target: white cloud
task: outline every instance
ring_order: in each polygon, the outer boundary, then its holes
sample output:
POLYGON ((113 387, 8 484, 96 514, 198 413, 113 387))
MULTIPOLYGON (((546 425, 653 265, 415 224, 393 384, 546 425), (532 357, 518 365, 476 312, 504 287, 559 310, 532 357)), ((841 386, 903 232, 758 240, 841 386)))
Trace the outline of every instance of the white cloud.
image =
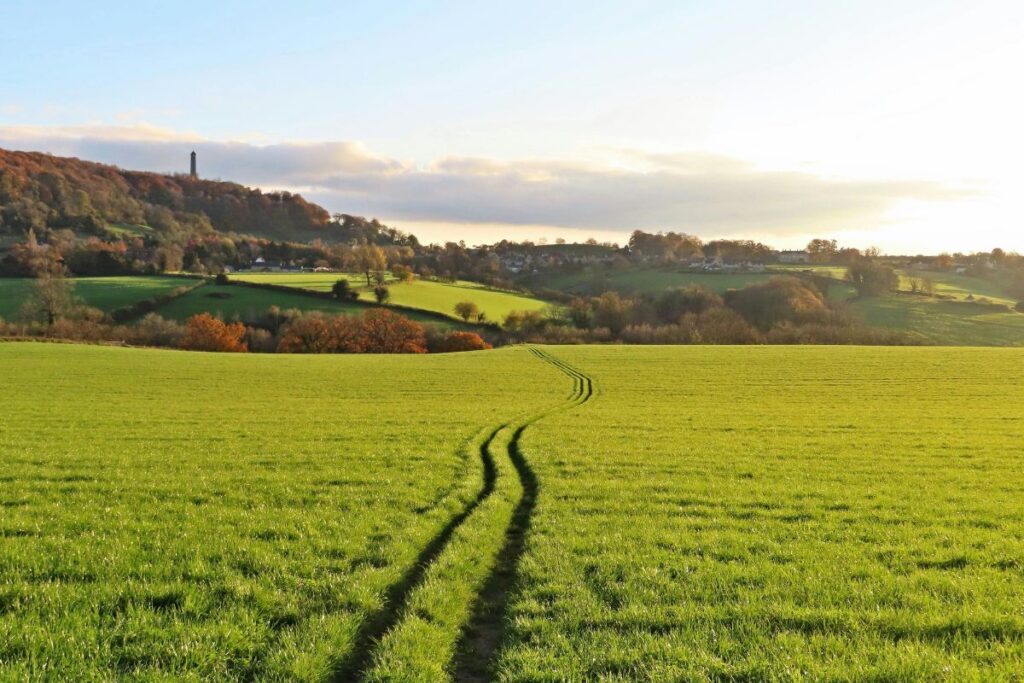
POLYGON ((146 125, 96 127, 0 127, 0 146, 74 156, 141 170, 185 172, 190 150, 198 151, 200 174, 270 188, 297 188, 330 210, 377 216, 386 221, 523 226, 549 226, 571 230, 614 231, 671 229, 688 231, 707 237, 741 234, 759 239, 873 229, 882 224, 892 206, 904 201, 933 202, 966 196, 968 191, 931 182, 839 179, 798 172, 756 169, 739 159, 706 153, 656 154, 620 150, 632 163, 624 166, 566 161, 512 161, 451 156, 420 167, 377 155, 356 142, 254 144, 250 142, 217 141, 146 125))

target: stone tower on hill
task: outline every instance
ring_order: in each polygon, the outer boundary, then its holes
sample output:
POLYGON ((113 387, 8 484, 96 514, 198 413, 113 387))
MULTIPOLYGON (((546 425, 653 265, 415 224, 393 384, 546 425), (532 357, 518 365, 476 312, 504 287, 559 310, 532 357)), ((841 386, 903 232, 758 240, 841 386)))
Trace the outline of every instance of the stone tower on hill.
POLYGON ((190 177, 193 179, 197 179, 197 175, 196 152, 192 150, 190 157, 190 177))

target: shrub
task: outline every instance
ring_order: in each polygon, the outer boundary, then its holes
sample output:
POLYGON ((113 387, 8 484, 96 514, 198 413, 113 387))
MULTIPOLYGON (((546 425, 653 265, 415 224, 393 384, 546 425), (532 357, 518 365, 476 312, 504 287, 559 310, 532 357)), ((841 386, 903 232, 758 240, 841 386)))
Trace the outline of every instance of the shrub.
POLYGON ((373 290, 375 298, 378 304, 383 305, 390 299, 390 291, 388 287, 383 284, 378 284, 373 290))
POLYGON ((222 272, 216 275, 215 280, 216 285, 226 285, 230 283, 229 277, 226 273, 222 272))
POLYGON ((347 279, 340 279, 332 285, 331 292, 335 299, 346 301, 353 301, 358 299, 358 292, 351 287, 351 285, 347 279))
POLYGON ((477 334, 472 332, 452 332, 444 338, 438 348, 439 352, 454 352, 471 351, 491 349, 492 345, 488 343, 477 334))
POLYGON ((758 343, 759 337, 757 332, 744 318, 734 311, 728 308, 718 308, 709 310, 699 314, 685 314, 680 322, 680 326, 687 330, 687 334, 692 335, 694 343, 709 344, 749 344, 758 343))
POLYGON ((126 341, 132 344, 146 346, 181 347, 185 334, 185 327, 176 321, 167 320, 155 313, 150 313, 145 316, 134 326, 126 327, 126 341))
POLYGON ((466 322, 480 314, 477 304, 471 301, 462 301, 455 304, 454 309, 455 313, 466 322))
POLYGON ((208 313, 204 313, 190 317, 186 322, 185 333, 182 343, 183 348, 193 350, 229 352, 246 352, 247 348, 243 340, 246 332, 245 326, 237 322, 228 324, 213 316, 208 313))

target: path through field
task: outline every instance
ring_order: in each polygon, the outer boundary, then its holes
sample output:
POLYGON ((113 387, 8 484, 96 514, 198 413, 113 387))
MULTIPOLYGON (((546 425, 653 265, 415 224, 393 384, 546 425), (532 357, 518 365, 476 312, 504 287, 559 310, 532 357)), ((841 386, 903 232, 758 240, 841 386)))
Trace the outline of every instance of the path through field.
POLYGON ((595 394, 592 379, 544 351, 530 347, 530 354, 572 379, 573 386, 565 401, 521 416, 492 428, 479 446, 484 478, 477 496, 422 553, 417 564, 391 592, 384 610, 366 629, 352 659, 340 671, 335 680, 398 681, 432 666, 440 676, 452 675, 455 681, 492 681, 498 652, 504 638, 509 596, 515 585, 518 565, 523 552, 538 494, 538 481, 519 444, 525 431, 544 417, 583 405, 595 394), (433 627, 434 638, 423 635, 433 627), (434 643, 429 653, 424 653, 425 646, 434 643))

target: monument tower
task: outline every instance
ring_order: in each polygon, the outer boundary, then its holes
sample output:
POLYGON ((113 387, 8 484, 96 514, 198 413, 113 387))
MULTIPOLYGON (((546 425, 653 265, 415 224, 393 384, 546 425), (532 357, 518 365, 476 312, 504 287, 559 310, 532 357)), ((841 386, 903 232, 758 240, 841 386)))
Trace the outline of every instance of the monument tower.
POLYGON ((197 179, 196 151, 192 150, 190 158, 190 176, 192 180, 197 179))

